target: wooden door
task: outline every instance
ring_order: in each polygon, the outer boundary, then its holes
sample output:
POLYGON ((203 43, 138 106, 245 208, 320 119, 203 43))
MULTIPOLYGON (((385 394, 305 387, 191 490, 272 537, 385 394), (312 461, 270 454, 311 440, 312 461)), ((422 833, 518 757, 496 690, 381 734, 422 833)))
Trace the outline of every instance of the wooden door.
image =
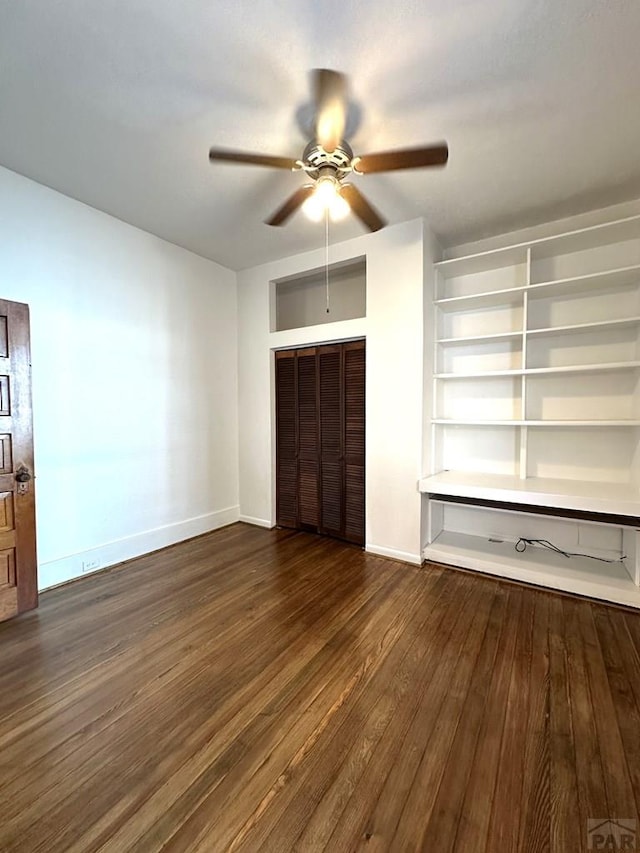
POLYGON ((329 345, 276 353, 276 480, 276 515, 278 525, 319 532, 364 545, 365 528, 365 342, 359 341, 347 344, 329 345))
POLYGON ((277 352, 276 357, 276 396, 277 400, 276 413, 276 511, 277 523, 284 527, 297 527, 298 512, 297 459, 297 393, 295 352, 277 352))
POLYGON ((320 448, 321 492, 321 521, 320 532, 340 538, 344 535, 344 391, 342 379, 342 345, 318 347, 320 448))
POLYGON ((344 345, 344 435, 345 521, 344 538, 355 543, 364 544, 365 534, 365 379, 366 357, 364 340, 344 345))
POLYGON ((320 523, 319 508, 319 472, 318 412, 317 363, 316 348, 311 348, 296 351, 296 369, 298 429, 298 527, 316 532, 320 523))
POLYGON ((33 455, 29 318, 29 306, 0 299, 0 619, 7 619, 21 612, 38 607, 33 468, 33 455))

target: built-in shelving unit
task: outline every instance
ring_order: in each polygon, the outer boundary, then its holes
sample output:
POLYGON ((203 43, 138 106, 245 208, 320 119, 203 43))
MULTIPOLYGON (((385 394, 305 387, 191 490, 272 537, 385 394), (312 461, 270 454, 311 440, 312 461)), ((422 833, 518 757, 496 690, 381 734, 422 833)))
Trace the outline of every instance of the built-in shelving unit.
MULTIPOLYGON (((435 321, 430 470, 419 485, 426 495, 447 496, 444 504, 432 498, 425 557, 489 571, 487 561, 501 568, 498 573, 530 580, 530 571, 545 584, 592 594, 594 570, 605 579, 596 583, 600 597, 640 605, 639 579, 633 550, 633 565, 599 563, 585 557, 587 587, 577 578, 575 557, 569 570, 561 559, 528 547, 523 556, 488 535, 508 517, 492 508, 456 507, 455 498, 516 503, 617 516, 615 553, 624 557, 640 513, 640 215, 493 251, 441 261, 435 265, 434 317, 435 321), (612 587, 629 586, 629 595, 601 594, 616 565, 619 577, 612 587), (486 532, 469 533, 469 518, 484 521, 486 532), (563 580, 551 581, 556 569, 563 580)), ((593 545, 611 534, 601 517, 584 533, 586 521, 568 518, 553 521, 554 534, 570 543, 577 531, 593 545)), ((517 528, 522 516, 515 511, 508 521, 517 528)), ((539 528, 550 524, 539 512, 539 528)), ((585 554, 588 547, 570 547, 585 554)))

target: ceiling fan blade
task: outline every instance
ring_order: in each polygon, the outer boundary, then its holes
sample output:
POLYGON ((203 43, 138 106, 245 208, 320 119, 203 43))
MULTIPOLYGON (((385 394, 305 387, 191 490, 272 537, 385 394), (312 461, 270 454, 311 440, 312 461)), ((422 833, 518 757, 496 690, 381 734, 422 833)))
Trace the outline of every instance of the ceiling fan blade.
POLYGON ((316 139, 327 153, 333 153, 343 139, 346 120, 347 77, 339 72, 326 69, 315 69, 312 73, 314 95, 316 106, 316 114, 315 129, 316 139))
POLYGON ((297 161, 291 158, 280 157, 218 148, 211 148, 209 154, 209 158, 211 162, 218 161, 249 164, 289 170, 293 170, 297 168, 297 161))
POLYGON ((361 156, 355 166, 356 171, 363 173, 371 173, 444 165, 448 159, 448 146, 444 142, 439 144, 425 147, 384 152, 361 156))
POLYGON ((309 196, 313 194, 315 187, 311 185, 305 185, 294 192, 272 216, 266 223, 271 226, 279 226, 285 223, 290 217, 306 200, 309 196))
POLYGON ((382 229, 387 223, 353 184, 343 184, 340 191, 342 196, 347 202, 355 215, 373 232, 382 229))

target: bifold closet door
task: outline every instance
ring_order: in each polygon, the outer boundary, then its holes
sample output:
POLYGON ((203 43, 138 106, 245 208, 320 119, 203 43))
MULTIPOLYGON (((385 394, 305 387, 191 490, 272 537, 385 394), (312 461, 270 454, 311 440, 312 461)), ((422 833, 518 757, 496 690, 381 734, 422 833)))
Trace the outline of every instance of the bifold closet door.
POLYGON ((345 519, 344 538, 352 542, 364 545, 365 533, 365 345, 363 341, 343 345, 344 407, 344 435, 345 519))
POLYGON ((320 520, 319 504, 320 496, 320 486, 318 373, 316 348, 276 353, 276 428, 277 432, 276 459, 277 484, 276 495, 276 513, 278 525, 314 531, 319 530, 320 520))
POLYGON ((344 516, 344 413, 343 409, 344 401, 342 345, 318 348, 320 445, 321 469, 321 521, 320 532, 340 538, 344 536, 345 523, 344 516))
POLYGON ((297 527, 298 513, 297 404, 296 360, 294 352, 277 352, 275 366, 277 404, 276 409, 276 478, 277 482, 276 499, 276 508, 277 524, 286 527, 297 527))
POLYGON ((296 351, 298 430, 298 526, 302 529, 316 531, 320 523, 319 502, 319 446, 318 423, 318 380, 317 357, 315 348, 296 351))
POLYGON ((364 545, 365 491, 365 342, 348 343, 276 353, 277 503, 277 525, 315 531, 364 545))

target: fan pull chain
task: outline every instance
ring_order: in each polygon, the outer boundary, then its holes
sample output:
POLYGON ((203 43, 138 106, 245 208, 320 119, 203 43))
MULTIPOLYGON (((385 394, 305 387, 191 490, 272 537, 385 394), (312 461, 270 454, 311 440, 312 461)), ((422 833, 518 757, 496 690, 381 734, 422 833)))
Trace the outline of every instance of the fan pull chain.
POLYGON ((326 293, 326 313, 330 314, 330 303, 329 280, 329 211, 327 206, 325 209, 325 271, 326 293))

